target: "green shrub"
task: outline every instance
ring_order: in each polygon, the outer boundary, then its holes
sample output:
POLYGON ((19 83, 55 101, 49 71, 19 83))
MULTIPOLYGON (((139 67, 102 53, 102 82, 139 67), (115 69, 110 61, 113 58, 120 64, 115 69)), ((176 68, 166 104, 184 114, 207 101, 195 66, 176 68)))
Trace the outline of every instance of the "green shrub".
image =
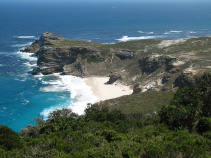
POLYGON ((210 140, 210 146, 211 144, 211 131, 209 131, 207 132, 202 134, 204 137, 210 140))
POLYGON ((116 140, 117 136, 117 132, 113 130, 105 130, 103 131, 102 131, 100 135, 104 137, 108 142, 110 142, 114 140, 116 140))
POLYGON ((200 119, 198 123, 198 131, 199 133, 203 133, 206 132, 211 131, 211 118, 204 117, 200 119))
POLYGON ((6 150, 11 150, 16 148, 20 148, 24 146, 23 145, 21 141, 20 142, 20 137, 18 133, 15 132, 6 126, 2 125, 0 125, 0 146, 3 146, 1 147, 8 149, 6 150))
POLYGON ((103 106, 99 105, 98 105, 94 104, 96 105, 89 105, 85 111, 85 120, 88 121, 93 121, 100 122, 109 121, 114 123, 115 121, 120 120, 126 120, 126 116, 119 111, 117 110, 110 111, 108 107, 109 106, 101 105, 103 106))
POLYGON ((144 148, 144 154, 141 156, 144 158, 157 158, 166 157, 166 154, 161 146, 161 145, 156 142, 152 141, 150 141, 144 148))
POLYGON ((199 78, 197 82, 197 86, 198 88, 201 93, 200 98, 201 96, 201 101, 202 99, 204 106, 203 104, 202 111, 202 116, 209 117, 211 117, 211 96, 210 98, 211 94, 211 74, 206 74, 206 73, 201 77, 199 78))
POLYGON ((60 110, 59 109, 50 113, 48 117, 48 120, 45 122, 50 123, 57 121, 59 121, 61 119, 65 120, 66 119, 74 119, 78 118, 78 115, 75 113, 71 111, 73 110, 69 109, 64 109, 64 108, 60 110))
POLYGON ((177 91, 174 96, 170 104, 171 105, 167 107, 163 107, 159 113, 161 123, 165 123, 170 129, 177 129, 175 130, 184 129, 186 128, 190 131, 192 131, 196 123, 201 116, 202 113, 201 113, 203 105, 202 101, 200 100, 200 96, 201 92, 196 88, 190 87, 186 87, 182 89, 177 91))
POLYGON ((21 136, 27 137, 31 137, 34 138, 38 136, 39 135, 39 131, 41 127, 43 127, 45 125, 45 121, 43 117, 37 117, 39 118, 34 117, 34 121, 36 122, 36 125, 27 125, 27 128, 22 128, 21 131, 21 136))

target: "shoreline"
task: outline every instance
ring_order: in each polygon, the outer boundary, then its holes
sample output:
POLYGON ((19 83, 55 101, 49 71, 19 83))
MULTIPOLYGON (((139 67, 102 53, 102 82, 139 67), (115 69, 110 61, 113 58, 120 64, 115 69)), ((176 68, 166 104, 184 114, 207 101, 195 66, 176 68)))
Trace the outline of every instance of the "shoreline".
POLYGON ((116 82, 112 84, 107 84, 107 82, 109 79, 109 77, 86 77, 84 81, 87 85, 91 87, 93 94, 98 98, 96 102, 96 103, 99 102, 103 101, 120 97, 125 95, 129 95, 132 94, 133 90, 128 86, 122 84, 118 82, 116 82))

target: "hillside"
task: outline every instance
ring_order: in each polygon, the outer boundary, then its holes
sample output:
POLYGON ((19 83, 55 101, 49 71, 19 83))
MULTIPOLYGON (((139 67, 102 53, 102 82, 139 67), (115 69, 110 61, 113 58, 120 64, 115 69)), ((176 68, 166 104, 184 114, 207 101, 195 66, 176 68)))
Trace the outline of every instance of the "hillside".
POLYGON ((133 95, 124 96, 117 98, 109 100, 104 101, 96 104, 103 106, 105 105, 109 107, 110 110, 119 110, 129 118, 135 120, 139 120, 144 121, 157 115, 160 110, 161 110, 162 106, 166 106, 169 104, 173 97, 174 92, 163 92, 149 91, 149 92, 133 94, 133 95))
POLYGON ((83 41, 73 41, 54 34, 46 32, 42 34, 40 38, 34 42, 31 46, 27 47, 23 52, 27 52, 36 53, 38 58, 37 67, 34 67, 33 74, 36 74, 40 72, 45 75, 57 72, 64 74, 69 74, 82 77, 93 76, 110 76, 108 75, 118 76, 119 81, 131 86, 132 87, 138 83, 142 91, 142 92, 150 90, 157 91, 174 91, 185 86, 195 86, 196 78, 205 72, 211 72, 211 37, 205 37, 185 39, 167 40, 145 40, 125 42, 114 44, 105 44, 83 41))

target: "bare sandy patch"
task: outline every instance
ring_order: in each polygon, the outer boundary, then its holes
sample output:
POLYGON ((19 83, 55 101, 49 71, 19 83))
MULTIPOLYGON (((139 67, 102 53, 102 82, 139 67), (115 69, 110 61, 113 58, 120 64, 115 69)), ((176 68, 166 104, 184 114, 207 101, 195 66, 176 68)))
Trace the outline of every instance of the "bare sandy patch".
POLYGON ((125 95, 129 95, 132 94, 133 90, 128 86, 126 86, 118 82, 116 82, 112 84, 107 84, 107 82, 109 79, 109 77, 91 77, 89 78, 85 78, 85 83, 93 88, 92 89, 92 90, 94 94, 95 94, 98 99, 97 102, 106 100, 120 97, 125 95))
POLYGON ((182 43, 186 41, 188 39, 176 39, 174 40, 164 40, 159 44, 158 45, 159 48, 162 48, 170 46, 170 45, 182 43))

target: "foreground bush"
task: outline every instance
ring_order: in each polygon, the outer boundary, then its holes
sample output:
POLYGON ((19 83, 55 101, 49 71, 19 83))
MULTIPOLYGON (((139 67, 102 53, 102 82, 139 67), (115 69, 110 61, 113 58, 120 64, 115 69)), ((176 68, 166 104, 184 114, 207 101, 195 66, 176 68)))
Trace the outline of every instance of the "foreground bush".
POLYGON ((174 97, 171 102, 170 105, 162 108, 159 114, 161 123, 165 123, 170 129, 175 130, 187 129, 191 132, 198 130, 196 128, 199 121, 199 123, 198 128, 199 132, 203 132, 203 130, 207 131, 210 130, 209 123, 208 119, 209 120, 211 108, 211 75, 204 74, 198 81, 198 86, 197 88, 191 87, 186 87, 177 91, 174 96, 174 97), (202 119, 203 117, 207 117, 207 119, 202 119))
POLYGON ((19 134, 15 132, 6 126, 2 125, 0 125, 0 148, 7 149, 5 150, 10 150, 18 148, 21 148, 23 146, 20 140, 20 138, 19 134))
POLYGON ((211 118, 204 117, 200 119, 198 123, 198 131, 199 133, 203 133, 211 131, 211 118))

